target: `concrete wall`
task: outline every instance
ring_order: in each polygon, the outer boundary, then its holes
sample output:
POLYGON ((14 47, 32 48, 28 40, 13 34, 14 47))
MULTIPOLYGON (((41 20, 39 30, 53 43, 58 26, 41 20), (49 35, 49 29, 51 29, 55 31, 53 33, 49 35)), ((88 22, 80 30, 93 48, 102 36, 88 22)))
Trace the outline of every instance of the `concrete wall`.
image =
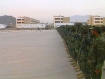
POLYGON ((70 21, 70 17, 64 17, 63 19, 63 23, 69 23, 70 21))
POLYGON ((105 25, 105 16, 103 19, 103 25, 105 25))
POLYGON ((54 27, 59 27, 63 25, 74 25, 74 23, 56 23, 55 22, 54 27))
POLYGON ((46 26, 46 24, 21 24, 16 26, 18 28, 45 28, 46 26))
POLYGON ((28 17, 24 17, 24 24, 30 24, 30 18, 28 17))

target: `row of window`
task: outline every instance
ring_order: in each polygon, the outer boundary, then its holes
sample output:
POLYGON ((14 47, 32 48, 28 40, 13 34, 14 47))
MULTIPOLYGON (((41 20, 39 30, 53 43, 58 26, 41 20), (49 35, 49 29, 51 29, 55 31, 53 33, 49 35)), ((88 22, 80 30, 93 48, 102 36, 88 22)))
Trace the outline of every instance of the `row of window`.
POLYGON ((95 20, 103 20, 103 18, 95 18, 95 20))
MULTIPOLYGON (((30 22, 34 24, 37 23, 41 23, 39 22, 30 22)), ((23 23, 25 22, 23 22, 16 22, 20 24, 23 23)))
POLYGON ((63 23, 63 21, 55 21, 55 23, 63 23))
POLYGON ((99 22, 101 21, 95 21, 95 23, 103 23, 103 21, 99 22))
POLYGON ((16 22, 20 24, 23 23, 25 22, 23 22, 16 22))
POLYGON ((63 20, 63 18, 55 18, 55 20, 63 20))
POLYGON ((45 26, 43 25, 19 25, 22 26, 45 26))
POLYGON ((23 19, 16 19, 19 20, 25 20, 23 19))

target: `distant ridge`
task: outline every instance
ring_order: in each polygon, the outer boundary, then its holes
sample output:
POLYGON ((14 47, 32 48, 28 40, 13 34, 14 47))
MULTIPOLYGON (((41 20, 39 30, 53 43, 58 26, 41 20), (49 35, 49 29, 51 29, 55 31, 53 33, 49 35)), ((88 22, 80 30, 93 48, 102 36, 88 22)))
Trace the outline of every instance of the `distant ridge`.
POLYGON ((70 22, 87 22, 88 19, 89 21, 89 15, 81 16, 83 15, 75 15, 70 17, 70 22))
POLYGON ((12 23, 12 28, 15 27, 16 23, 16 18, 12 16, 4 15, 5 16, 0 16, 0 24, 5 24, 9 27, 10 27, 10 23, 12 23))

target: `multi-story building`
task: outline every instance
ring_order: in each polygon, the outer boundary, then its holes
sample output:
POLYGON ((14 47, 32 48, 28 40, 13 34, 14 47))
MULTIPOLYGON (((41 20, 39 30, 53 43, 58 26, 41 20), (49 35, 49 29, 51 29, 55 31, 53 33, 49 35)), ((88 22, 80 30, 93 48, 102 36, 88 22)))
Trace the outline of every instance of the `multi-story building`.
POLYGON ((21 24, 36 24, 41 22, 39 20, 28 17, 24 17, 26 16, 17 18, 16 23, 16 25, 21 24))
POLYGON ((44 28, 48 25, 44 24, 19 24, 15 27, 20 28, 44 28))
POLYGON ((103 19, 103 25, 105 25, 105 16, 103 19))
POLYGON ((54 16, 53 20, 54 18, 54 26, 57 27, 61 26, 62 25, 72 25, 74 24, 70 23, 70 17, 66 17, 59 15, 61 16, 54 16))
POLYGON ((54 23, 70 23, 70 17, 66 17, 59 15, 61 16, 54 16, 54 23))
POLYGON ((63 23, 70 23, 70 17, 63 17, 63 23))
POLYGON ((88 25, 93 25, 91 26, 95 25, 93 26, 101 25, 105 25, 105 18, 97 15, 98 16, 90 16, 88 21, 87 22, 88 25))

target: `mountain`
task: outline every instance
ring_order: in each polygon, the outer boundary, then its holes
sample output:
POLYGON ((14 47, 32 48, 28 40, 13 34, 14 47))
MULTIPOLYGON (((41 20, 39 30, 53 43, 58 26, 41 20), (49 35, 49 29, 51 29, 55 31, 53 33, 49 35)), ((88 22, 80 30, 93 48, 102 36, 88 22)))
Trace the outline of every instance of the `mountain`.
POLYGON ((3 15, 5 16, 0 16, 0 24, 5 24, 9 27, 14 27, 16 26, 16 18, 12 16, 11 16, 3 15), (10 25, 11 23, 11 26, 10 25))
POLYGON ((89 15, 82 16, 80 15, 74 15, 76 16, 71 16, 70 18, 70 22, 87 22, 88 19, 89 21, 89 15))

